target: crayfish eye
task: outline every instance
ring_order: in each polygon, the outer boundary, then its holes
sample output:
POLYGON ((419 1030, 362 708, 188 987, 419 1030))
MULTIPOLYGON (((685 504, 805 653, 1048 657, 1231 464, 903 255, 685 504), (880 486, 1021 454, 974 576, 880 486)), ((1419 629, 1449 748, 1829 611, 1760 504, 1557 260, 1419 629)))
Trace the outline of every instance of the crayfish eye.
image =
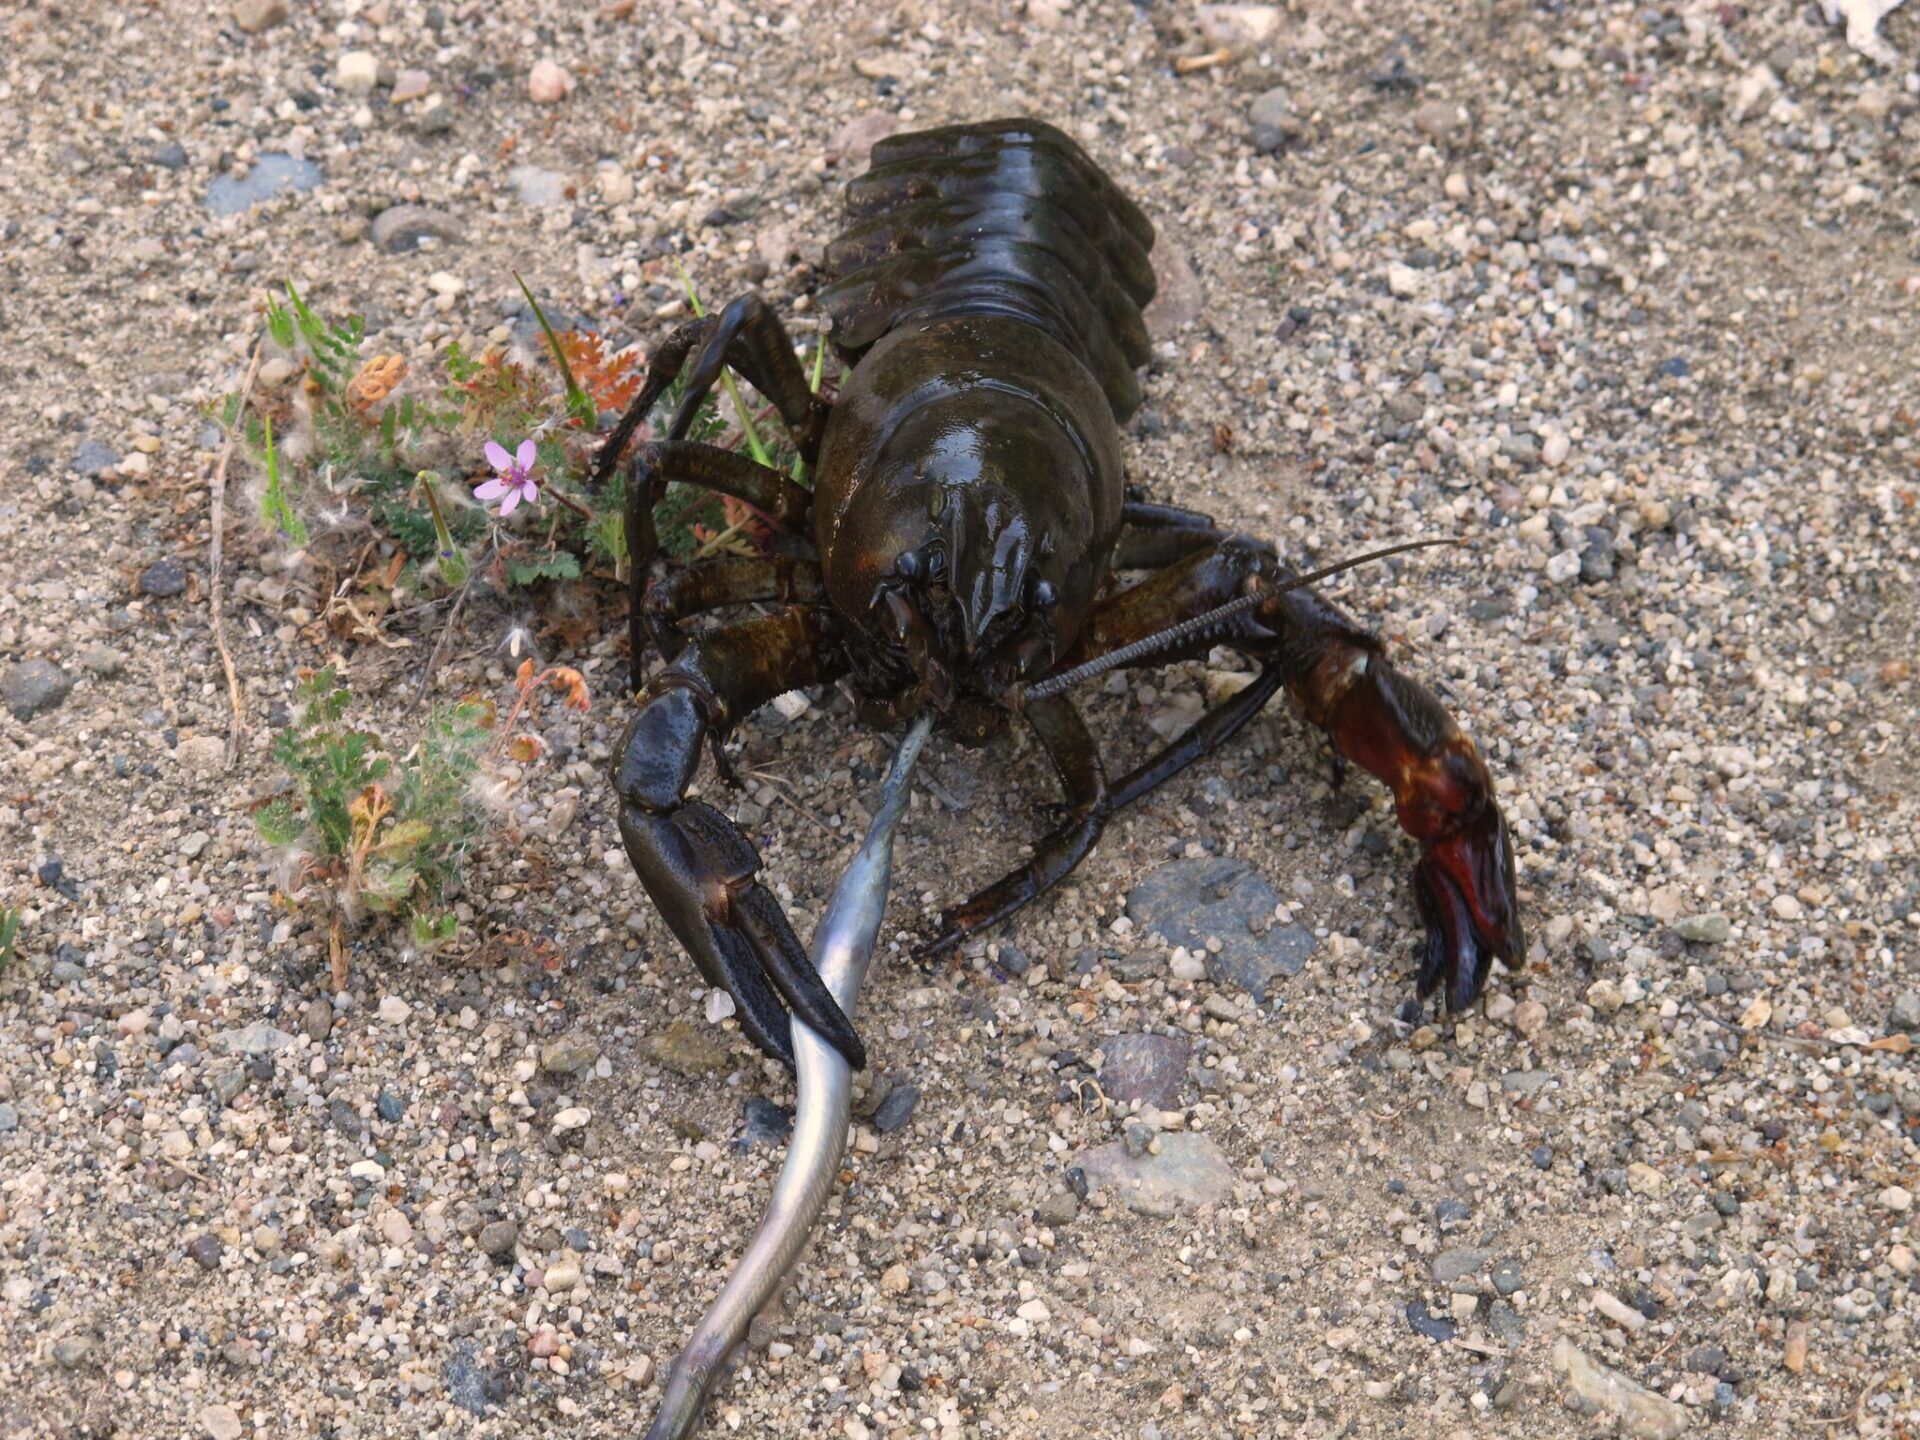
POLYGON ((900 578, 910 581, 920 578, 925 572, 925 559, 918 550, 909 550, 899 555, 894 564, 894 573, 900 578))
POLYGON ((1032 587, 1030 599, 1031 607, 1037 610, 1051 609, 1057 602, 1057 592, 1055 586, 1047 579, 1038 579, 1032 587))

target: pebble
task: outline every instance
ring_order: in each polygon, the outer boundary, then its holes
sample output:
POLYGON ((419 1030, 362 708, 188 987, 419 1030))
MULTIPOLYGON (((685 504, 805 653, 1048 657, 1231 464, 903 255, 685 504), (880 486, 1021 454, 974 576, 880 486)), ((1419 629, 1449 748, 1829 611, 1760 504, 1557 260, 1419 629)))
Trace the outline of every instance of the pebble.
POLYGON ((217 1403, 205 1406, 199 1413, 200 1423, 211 1440, 238 1440, 243 1433, 242 1423, 236 1410, 230 1405, 217 1403))
POLYGON ((1910 1191, 1898 1184, 1888 1186, 1881 1190, 1878 1196, 1878 1204, 1884 1209, 1896 1214, 1905 1214, 1912 1208, 1913 1197, 1910 1191))
POLYGON ((550 59, 542 59, 533 66, 528 76, 527 91, 530 99, 539 104, 554 104, 564 99, 574 87, 574 78, 568 70, 550 59))
POLYGON ((1142 1102, 1161 1109, 1175 1109, 1192 1049, 1185 1040, 1157 1034, 1139 1033, 1118 1036, 1102 1042, 1103 1061, 1099 1074, 1100 1087, 1109 1099, 1122 1104, 1142 1102))
POLYGON ((1275 980, 1298 975, 1319 942, 1303 925, 1276 923, 1273 918, 1279 897, 1265 878, 1241 861, 1215 857, 1176 860, 1153 872, 1126 895, 1126 912, 1139 934, 1159 933, 1169 944, 1204 954, 1203 966, 1216 983, 1236 985, 1252 994, 1257 1003, 1264 1003, 1275 980), (1206 945, 1210 938, 1219 941, 1217 953, 1206 945))
POLYGON ((558 172, 530 165, 523 165, 510 168, 506 177, 522 203, 535 208, 548 208, 560 206, 566 199, 567 178, 558 172))
POLYGON ((401 204, 384 209, 372 222, 369 233, 373 244, 385 254, 402 254, 416 250, 424 241, 455 245, 466 239, 465 225, 450 212, 416 204, 401 204))
POLYGON ((399 105, 424 97, 430 92, 432 81, 427 72, 413 68, 399 70, 388 96, 390 104, 399 105))
POLYGON ((898 1083, 891 1087, 874 1112, 872 1118, 875 1129, 882 1134, 890 1134, 905 1126, 913 1114, 920 1098, 920 1088, 909 1083, 898 1083))
POLYGON ((690 1077, 718 1072, 728 1068, 727 1052, 684 1021, 674 1021, 664 1032, 647 1036, 641 1043, 641 1053, 655 1063, 684 1076, 690 1077))
POLYGON ((206 208, 216 216, 235 215, 283 194, 309 192, 320 184, 323 177, 320 167, 312 161, 277 152, 268 152, 258 156, 243 176, 217 175, 210 183, 205 199, 206 208))
POLYGON ((336 84, 344 91, 351 93, 367 93, 375 87, 379 78, 379 60, 373 53, 362 50, 349 50, 341 53, 337 60, 334 73, 336 84))
POLYGON ((1159 340, 1171 337, 1199 320, 1205 311, 1205 298, 1200 281, 1183 247, 1170 237, 1162 237, 1153 248, 1152 261, 1158 285, 1156 293, 1143 315, 1150 334, 1159 340))
POLYGON ((237 0, 232 9, 236 28, 247 34, 257 34, 286 22, 289 17, 288 0, 237 0))
POLYGON ((1158 1153, 1130 1154, 1124 1142, 1115 1142, 1083 1152, 1073 1163, 1082 1171, 1089 1194, 1111 1189, 1128 1209, 1147 1216, 1167 1218, 1184 1207, 1220 1204, 1232 1193, 1234 1171, 1216 1142, 1206 1135, 1186 1131, 1158 1136, 1158 1153))
POLYGON ((295 1036, 264 1021, 256 1020, 242 1027, 220 1032, 213 1039, 213 1047, 228 1054, 252 1057, 276 1053, 294 1042, 295 1036))
POLYGON ((190 162, 190 157, 184 146, 178 141, 168 141, 156 146, 151 155, 152 163, 163 169, 176 172, 186 168, 190 162))
POLYGON ((10 1103, 0 1102, 0 1133, 8 1133, 14 1131, 19 1126, 19 1113, 16 1107, 10 1103))
POLYGON ((70 462, 70 468, 75 474, 88 478, 98 478, 114 467, 120 458, 118 450, 97 439, 86 439, 79 444, 70 462))
POLYGON ((1920 1032, 1920 991, 1905 991, 1895 997, 1889 1013, 1888 1030, 1893 1031, 1920 1032))
POLYGON ((1551 1355, 1553 1366, 1562 1374, 1569 1398, 1587 1413, 1600 1413, 1609 1416, 1625 1434, 1645 1440, 1675 1440, 1689 1425, 1684 1408, 1591 1358, 1563 1337, 1555 1342, 1551 1355))
POLYGON ((1471 125, 1471 119, 1465 108, 1457 103, 1441 99, 1434 99, 1423 103, 1413 111, 1412 124, 1417 131, 1443 146, 1452 145, 1466 137, 1471 125))
POLYGON ((1453 1285, 1479 1272, 1487 1263, 1490 1257, 1486 1250, 1472 1247, 1458 1247, 1443 1251, 1436 1255, 1431 1263, 1431 1269, 1434 1280, 1441 1285, 1453 1285))
POLYGON ((487 1223, 478 1234, 477 1242, 482 1252, 496 1259, 510 1255, 519 1241, 519 1228, 514 1222, 502 1219, 487 1223))
POLYGON ((314 997, 302 1009, 302 1030, 314 1042, 324 1042, 329 1036, 333 1022, 333 1007, 325 997, 314 997))
POLYGON ((539 1068, 550 1074, 571 1076, 583 1074, 593 1069, 600 1053, 597 1043, 588 1036, 570 1033, 543 1045, 540 1052, 539 1068))
POLYGON ((1453 1340, 1459 1331, 1453 1320, 1432 1315, 1426 1302, 1416 1299, 1406 1305, 1403 1313, 1411 1328, 1417 1333, 1436 1342, 1445 1342, 1453 1340))
POLYGON ((1285 87, 1273 87, 1257 97, 1249 108, 1250 137, 1254 147, 1260 153, 1272 153, 1297 136, 1301 128, 1288 91, 1285 87))
POLYGON ((739 1149, 747 1149, 763 1145, 776 1147, 785 1144, 790 1138, 793 1126, 793 1117, 789 1111, 761 1096, 748 1096, 744 1103, 744 1124, 742 1134, 736 1143, 739 1149))
POLYGON ((12 665, 0 680, 0 700, 16 720, 24 722, 57 708, 71 692, 74 681, 64 670, 50 661, 35 659, 12 665))
POLYGON ((201 1233, 188 1242, 186 1251, 190 1259, 202 1269, 209 1271, 217 1269, 221 1262, 223 1247, 218 1237, 210 1233, 201 1233))
POLYGON ((1725 942, 1731 934, 1731 923, 1729 917, 1718 911, 1678 917, 1673 924, 1673 930, 1684 940, 1695 943, 1718 945, 1725 942))
POLYGON ((120 653, 107 644, 93 643, 81 652, 80 663, 83 669, 102 678, 115 678, 124 672, 124 660, 120 653))
POLYGON ((827 146, 828 155, 837 159, 849 173, 857 173, 867 166, 873 146, 900 129, 898 115, 883 111, 870 111, 855 116, 837 132, 827 146))
POLYGON ((411 1012, 411 1007, 407 1001, 396 995, 389 994, 382 997, 378 1003, 377 1014, 381 1022, 390 1025, 399 1025, 406 1021, 411 1012))

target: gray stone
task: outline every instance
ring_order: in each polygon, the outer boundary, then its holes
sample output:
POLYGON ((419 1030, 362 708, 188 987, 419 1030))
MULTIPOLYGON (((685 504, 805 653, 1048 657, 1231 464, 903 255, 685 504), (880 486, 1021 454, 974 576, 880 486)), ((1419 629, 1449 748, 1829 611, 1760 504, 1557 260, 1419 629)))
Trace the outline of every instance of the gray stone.
POLYGON ((793 1123, 792 1115, 784 1108, 760 1096, 749 1096, 744 1105, 745 1128, 736 1144, 742 1150, 762 1145, 777 1146, 785 1144, 791 1135, 793 1123))
POLYGON ((206 1093, 221 1107, 229 1106, 246 1087, 247 1077, 243 1067, 236 1063, 229 1063, 210 1074, 206 1082, 206 1093))
POLYGON ((383 1087, 378 1093, 376 1099, 376 1112, 383 1121, 389 1123, 398 1123, 405 1115, 405 1101, 389 1089, 383 1087))
POLYGON ((236 0, 233 9, 235 27, 244 33, 255 34, 285 22, 289 15, 287 0, 236 0))
POLYGON ((16 1107, 9 1103, 0 1102, 0 1133, 6 1133, 15 1130, 19 1123, 19 1115, 16 1107))
POLYGON ((189 163, 189 156, 184 146, 178 141, 168 141, 156 147, 152 154, 152 162, 158 167, 172 171, 178 171, 185 168, 189 163))
POLYGON ((295 1037, 262 1021, 255 1021, 244 1027, 222 1032, 214 1037, 214 1045, 226 1053, 253 1056, 275 1053, 294 1042, 295 1037))
POLYGON ((1408 1303, 1403 1312, 1411 1328, 1417 1333, 1437 1342, 1451 1341, 1457 1335, 1457 1327, 1453 1321, 1447 1318, 1432 1315, 1424 1301, 1417 1299, 1408 1303))
POLYGON ((590 1037, 578 1035, 565 1035, 541 1047, 540 1068, 548 1073, 562 1075, 578 1075, 590 1070, 598 1058, 600 1049, 590 1037))
POLYGON ((178 560, 170 557, 163 557, 142 571, 137 582, 137 588, 142 595, 158 598, 170 598, 178 596, 185 591, 187 582, 186 570, 178 560))
POLYGON ((1507 1072, 1501 1076, 1501 1088, 1508 1093, 1529 1096, 1537 1094, 1555 1079, 1552 1073, 1542 1070, 1507 1072))
POLYGON ((52 1352, 55 1363, 64 1369, 78 1369, 85 1365, 93 1350, 93 1342, 87 1336, 65 1336, 54 1342, 52 1352))
POLYGON ((81 654, 80 663, 89 673, 105 678, 114 678, 123 672, 124 664, 122 657, 110 647, 96 642, 88 646, 81 654))
POLYGON ((1055 1228, 1061 1228, 1074 1222, 1078 1217, 1080 1209, 1080 1198, 1070 1189, 1051 1194, 1044 1199, 1036 1209, 1036 1218, 1040 1223, 1055 1228))
POLYGON ((370 231, 372 241, 379 250, 391 254, 412 252, 426 239, 445 244, 456 244, 465 241, 465 228, 461 221, 449 212, 420 205, 403 204, 388 208, 373 220, 370 231))
POLYGON ((1104 1060, 1099 1076, 1101 1090, 1112 1100, 1123 1103, 1139 1101, 1165 1110, 1175 1107, 1190 1055, 1190 1045, 1180 1038, 1144 1033, 1118 1036, 1101 1044, 1104 1060))
POLYGON ((1524 1277, 1518 1262, 1506 1257, 1496 1262, 1491 1272, 1491 1279, 1495 1290, 1501 1297, 1509 1297, 1524 1288, 1524 1277))
POLYGON ((1920 991, 1907 991, 1895 996, 1889 1015, 1889 1030, 1920 1031, 1920 991))
POLYGON ((204 1270, 213 1270, 219 1266, 223 1252, 223 1248, 217 1236, 210 1233, 202 1233, 187 1243, 186 1252, 191 1259, 204 1270))
POLYGON ((116 465, 120 457, 117 449, 97 439, 86 439, 79 444, 69 467, 78 475, 88 478, 97 478, 116 465))
POLYGON ((320 168, 311 161, 279 152, 268 152, 259 156, 243 178, 226 175, 216 176, 208 188, 205 204, 217 216, 240 214, 259 204, 283 194, 309 192, 320 184, 323 177, 320 168))
POLYGON ((1725 942, 1730 936, 1730 919, 1725 915, 1716 911, 1682 917, 1674 922, 1673 929, 1681 938, 1690 942, 1717 945, 1725 942))
POLYGON ((1449 1285, 1456 1284, 1478 1273, 1488 1262, 1490 1256, 1487 1250, 1468 1247, 1457 1247, 1440 1252, 1431 1263, 1432 1274, 1436 1282, 1449 1285))
POLYGON ((879 1133, 890 1134, 905 1126, 914 1112, 920 1098, 920 1090, 912 1084, 902 1083, 893 1086, 875 1109, 872 1122, 879 1133))
POLYGON ((1231 1195, 1235 1173, 1217 1143, 1203 1133, 1179 1132, 1160 1135, 1158 1154, 1129 1155, 1123 1142, 1113 1142, 1082 1153, 1075 1162, 1082 1172, 1090 1194, 1109 1189, 1133 1212, 1162 1219, 1185 1207, 1223 1203, 1231 1195))
POLYGON ((1673 1440, 1688 1428, 1688 1415, 1683 1408, 1616 1371, 1593 1360, 1563 1337, 1554 1344, 1551 1357, 1554 1368, 1562 1374, 1570 1404, 1585 1413, 1610 1415, 1623 1433, 1644 1440, 1673 1440))
POLYGON ((562 204, 566 198, 566 177, 558 172, 523 164, 509 170, 507 177, 522 203, 535 208, 550 208, 562 204))
POLYGON ((479 1232, 478 1243, 482 1252, 497 1259, 511 1254, 519 1238, 518 1225, 509 1220, 495 1220, 485 1225, 479 1232))
POLYGON ((1272 918, 1279 897, 1263 877, 1241 861, 1215 857, 1176 860, 1151 874, 1127 895, 1126 912, 1140 931, 1159 933, 1171 944, 1202 952, 1209 937, 1220 940, 1220 952, 1204 954, 1205 966, 1215 983, 1232 983, 1250 992, 1258 1003, 1266 1001, 1273 980, 1298 974, 1317 944, 1311 932, 1298 925, 1277 926, 1272 918))
POLYGON ((1249 107, 1250 136, 1255 149, 1262 153, 1271 153, 1281 148, 1291 139, 1299 134, 1301 127, 1286 87, 1276 86, 1260 94, 1249 107))
POLYGON ((486 1371, 477 1363, 478 1347, 473 1340, 457 1340, 451 1347, 442 1373, 449 1401, 474 1415, 484 1415, 489 1407, 489 1402, 486 1371))
POLYGON ((302 1028, 308 1037, 317 1042, 323 1042, 328 1038, 333 1022, 333 1011, 330 1002, 324 997, 316 997, 304 1007, 302 1014, 302 1028))
POLYGON ((21 662, 12 667, 0 681, 0 699, 16 720, 23 722, 57 707, 67 698, 75 682, 60 667, 48 661, 35 659, 21 662))

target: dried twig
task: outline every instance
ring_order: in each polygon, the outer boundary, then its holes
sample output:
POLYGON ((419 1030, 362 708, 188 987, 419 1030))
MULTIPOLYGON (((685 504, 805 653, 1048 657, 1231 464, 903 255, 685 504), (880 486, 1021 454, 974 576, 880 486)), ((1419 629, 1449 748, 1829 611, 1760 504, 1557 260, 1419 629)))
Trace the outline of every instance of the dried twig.
POLYGON ((224 517, 227 471, 235 445, 235 436, 244 426, 244 416, 258 370, 265 340, 256 343, 241 391, 233 426, 229 428, 215 467, 210 488, 211 529, 210 564, 210 598, 212 631, 227 682, 231 715, 223 766, 230 769, 237 760, 241 738, 245 730, 245 700, 225 635, 222 573, 224 517))

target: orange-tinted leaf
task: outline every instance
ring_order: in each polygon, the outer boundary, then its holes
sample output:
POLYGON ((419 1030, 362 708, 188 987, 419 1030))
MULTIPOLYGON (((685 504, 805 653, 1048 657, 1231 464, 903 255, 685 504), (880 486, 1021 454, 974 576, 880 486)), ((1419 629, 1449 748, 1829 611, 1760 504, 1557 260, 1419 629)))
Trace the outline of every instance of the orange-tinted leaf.
POLYGON ((543 745, 534 735, 524 733, 514 737, 507 747, 506 754, 512 759, 520 763, 531 763, 539 757, 543 750, 543 745))
POLYGON ((407 372, 407 362, 400 355, 374 355, 367 360, 347 387, 346 398, 349 404, 363 411, 368 411, 378 406, 390 396, 407 372))
POLYGON ((638 392, 644 378, 639 351, 631 347, 610 357, 605 353, 604 338, 595 332, 570 331, 558 334, 557 340, 577 383, 588 392, 599 409, 624 410, 638 392))

